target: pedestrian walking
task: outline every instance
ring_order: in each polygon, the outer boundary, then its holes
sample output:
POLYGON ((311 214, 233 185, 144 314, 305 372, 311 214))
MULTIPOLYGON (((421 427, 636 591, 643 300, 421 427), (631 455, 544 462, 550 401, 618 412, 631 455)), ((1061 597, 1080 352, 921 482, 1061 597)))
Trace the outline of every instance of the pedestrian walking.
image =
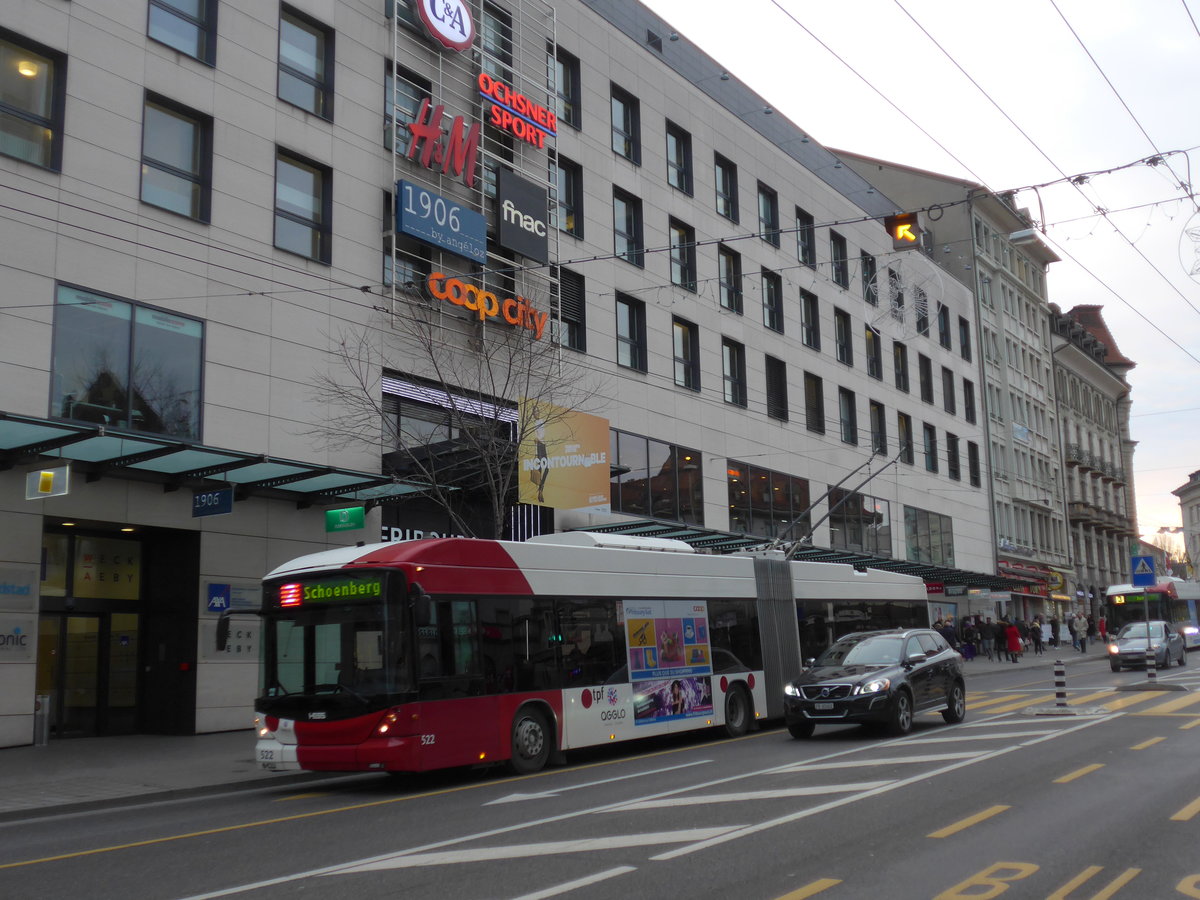
POLYGON ((1051 642, 1051 646, 1056 649, 1060 646, 1060 630, 1061 624, 1056 614, 1050 619, 1051 642))
POLYGON ((1020 633, 1015 623, 1009 622, 1006 627, 1006 642, 1009 658, 1012 663, 1017 663, 1020 657, 1022 651, 1022 647, 1020 633))
POLYGON ((994 636, 995 627, 991 617, 986 617, 986 621, 979 627, 981 650, 988 660, 993 660, 994 636))
POLYGON ((1108 633, 1106 616, 1102 614, 1097 621, 1097 629, 1100 640, 1102 644, 1108 644, 1108 633))
POLYGON ((965 661, 970 661, 974 659, 976 654, 977 630, 973 619, 967 618, 963 627, 962 640, 962 653, 965 661))
POLYGON ((1035 655, 1043 655, 1043 627, 1039 617, 1035 617, 1030 624, 1030 634, 1035 655))
POLYGON ((1008 659, 1007 646, 1007 622, 1002 616, 995 624, 993 631, 993 635, 995 644, 995 651, 997 659, 1008 659))
POLYGON ((1086 618, 1082 613, 1078 613, 1075 618, 1072 625, 1072 629, 1075 640, 1076 648, 1081 652, 1086 653, 1086 647, 1088 623, 1086 618))

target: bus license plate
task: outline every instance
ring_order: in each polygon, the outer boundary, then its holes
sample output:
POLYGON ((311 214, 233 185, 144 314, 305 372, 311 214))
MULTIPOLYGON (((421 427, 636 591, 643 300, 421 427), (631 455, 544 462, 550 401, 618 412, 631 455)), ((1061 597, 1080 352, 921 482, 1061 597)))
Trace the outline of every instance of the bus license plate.
POLYGON ((814 704, 815 710, 830 710, 834 709, 835 704, 828 702, 819 702, 814 704))

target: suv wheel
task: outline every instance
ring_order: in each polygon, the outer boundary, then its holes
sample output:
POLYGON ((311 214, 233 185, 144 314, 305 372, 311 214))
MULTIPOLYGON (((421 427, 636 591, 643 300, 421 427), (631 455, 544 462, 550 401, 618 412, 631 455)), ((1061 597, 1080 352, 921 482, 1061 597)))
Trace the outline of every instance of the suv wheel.
POLYGON ((907 734, 911 731, 913 719, 913 704, 910 694, 905 690, 899 690, 894 698, 888 723, 888 730, 892 735, 901 736, 907 734))

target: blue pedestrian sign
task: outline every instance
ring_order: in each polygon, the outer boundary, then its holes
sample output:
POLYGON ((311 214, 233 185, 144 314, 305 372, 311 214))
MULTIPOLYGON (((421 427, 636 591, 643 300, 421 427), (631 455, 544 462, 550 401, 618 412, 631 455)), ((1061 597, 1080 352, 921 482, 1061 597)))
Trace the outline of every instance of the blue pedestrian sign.
POLYGON ((1132 586, 1137 587, 1148 587, 1156 584, 1153 556, 1135 556, 1131 558, 1132 586))

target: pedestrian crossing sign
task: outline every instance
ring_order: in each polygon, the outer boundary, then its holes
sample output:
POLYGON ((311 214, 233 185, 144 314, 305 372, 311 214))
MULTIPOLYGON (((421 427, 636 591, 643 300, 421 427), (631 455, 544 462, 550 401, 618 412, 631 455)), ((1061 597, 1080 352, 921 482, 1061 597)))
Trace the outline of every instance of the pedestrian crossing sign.
POLYGON ((1135 587, 1153 586, 1156 582, 1153 560, 1152 556, 1135 556, 1131 558, 1132 584, 1135 587))

